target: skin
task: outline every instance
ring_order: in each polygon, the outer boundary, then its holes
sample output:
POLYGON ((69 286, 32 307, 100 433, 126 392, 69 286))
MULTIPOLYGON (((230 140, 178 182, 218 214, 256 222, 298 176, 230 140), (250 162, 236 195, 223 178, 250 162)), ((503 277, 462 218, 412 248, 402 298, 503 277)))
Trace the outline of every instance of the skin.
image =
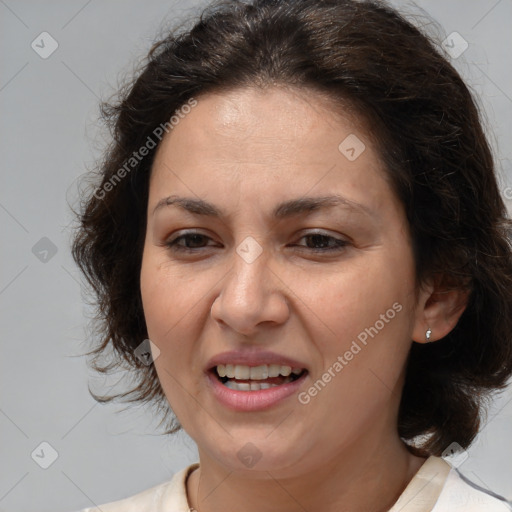
POLYGON ((432 340, 441 338, 453 328, 465 306, 458 292, 441 290, 433 280, 417 285, 407 222, 401 204, 392 191, 379 156, 362 121, 345 112, 336 112, 332 104, 318 93, 274 86, 264 90, 245 88, 198 97, 198 103, 163 140, 157 152, 150 181, 147 230, 141 272, 141 290, 149 337, 161 352, 154 362, 165 395, 184 429, 197 443, 201 465, 187 480, 188 503, 199 512, 224 511, 386 511, 392 506, 425 459, 412 455, 398 436, 396 425, 406 359, 412 340, 424 343, 427 327, 432 328, 432 340), (266 411, 248 412, 233 411, 218 402, 207 386, 204 370, 209 359, 222 351, 260 348, 299 359, 310 371, 300 391, 306 391, 351 345, 357 335, 377 322, 396 302, 403 307, 322 390, 305 405, 294 394, 266 411), (369 211, 341 205, 280 220, 272 219, 270 213, 279 202, 307 196, 324 197, 336 193, 369 211), (227 212, 221 219, 191 213, 172 205, 153 210, 160 200, 172 194, 206 200, 227 212), (337 147, 349 134, 355 134, 367 148, 352 162, 337 147), (261 245, 262 255, 248 264, 235 250, 248 235, 261 245), (314 252, 320 243, 305 236, 317 232, 347 242, 337 251, 314 252), (180 252, 165 245, 188 229, 205 236, 188 242, 195 252, 180 252), (250 441, 262 455, 252 468, 245 467, 236 453, 250 441))

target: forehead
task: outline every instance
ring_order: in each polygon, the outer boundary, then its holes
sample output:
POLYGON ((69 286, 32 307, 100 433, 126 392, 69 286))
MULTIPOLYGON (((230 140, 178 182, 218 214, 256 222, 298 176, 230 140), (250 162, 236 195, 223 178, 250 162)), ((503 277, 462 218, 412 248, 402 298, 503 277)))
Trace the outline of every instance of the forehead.
MULTIPOLYGON (((270 87, 266 89, 248 88, 206 94, 197 98, 197 103, 164 138, 158 150, 152 170, 150 194, 153 204, 158 200, 154 195, 163 188, 170 194, 177 189, 183 193, 206 197, 213 195, 229 200, 229 194, 247 197, 251 195, 283 197, 284 192, 298 197, 312 191, 324 195, 340 185, 348 192, 367 196, 370 201, 379 187, 386 186, 382 163, 361 120, 352 113, 344 112, 327 97, 316 92, 278 87, 270 87), (350 160, 339 149, 344 140, 359 141, 364 149, 356 159, 350 160)), ((360 201, 361 197, 354 197, 354 201, 360 201)))
MULTIPOLYGON (((241 156, 250 152, 253 147, 259 150, 280 148, 280 154, 286 150, 281 145, 307 149, 313 142, 318 143, 330 130, 353 132, 364 132, 361 121, 355 116, 336 108, 333 100, 317 92, 303 89, 278 87, 273 86, 266 89, 254 88, 243 88, 217 93, 209 93, 198 98, 198 104, 171 132, 176 140, 186 130, 186 137, 194 137, 188 141, 203 147, 213 146, 209 150, 219 153, 229 148, 231 157, 234 151, 241 156)), ((266 154, 259 154, 257 160, 261 160, 266 154)), ((333 142, 330 138, 325 141, 326 145, 333 142)))

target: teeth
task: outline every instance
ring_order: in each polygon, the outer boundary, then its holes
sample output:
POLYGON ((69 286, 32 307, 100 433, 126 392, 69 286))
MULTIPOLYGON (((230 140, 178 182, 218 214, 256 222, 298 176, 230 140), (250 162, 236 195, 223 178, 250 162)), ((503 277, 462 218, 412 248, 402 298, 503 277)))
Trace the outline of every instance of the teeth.
POLYGON ((250 369, 250 379, 253 380, 264 380, 268 378, 269 376, 269 369, 267 365, 260 365, 262 366, 252 367, 250 369))
POLYGON ((230 378, 234 378, 235 374, 234 369, 235 368, 234 365, 229 364, 225 366, 225 376, 230 378))
POLYGON ((281 366, 276 364, 272 364, 268 366, 268 369, 269 377, 275 377, 279 376, 281 368, 281 366))
POLYGON ((250 378, 251 369, 248 366, 236 365, 234 369, 234 377, 238 380, 245 380, 250 378))
POLYGON ((247 383, 238 383, 235 381, 228 381, 223 384, 227 387, 234 390, 243 391, 256 391, 278 386, 278 384, 260 383, 255 382, 247 383))
POLYGON ((298 375, 304 370, 301 368, 295 368, 285 365, 272 364, 268 365, 262 365, 254 367, 250 367, 245 365, 219 364, 216 368, 217 372, 220 377, 227 377, 231 379, 244 380, 263 380, 270 378, 281 376, 287 377, 291 374, 298 375))
POLYGON ((288 376, 291 374, 292 368, 289 366, 282 366, 280 370, 280 374, 286 377, 287 376, 288 376))

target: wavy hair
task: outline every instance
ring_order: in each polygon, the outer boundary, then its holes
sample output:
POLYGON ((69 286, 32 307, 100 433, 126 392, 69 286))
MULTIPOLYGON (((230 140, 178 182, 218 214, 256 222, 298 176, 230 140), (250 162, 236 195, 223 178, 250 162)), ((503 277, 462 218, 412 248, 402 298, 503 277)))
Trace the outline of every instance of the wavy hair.
POLYGON ((124 365, 137 381, 128 392, 93 397, 103 402, 119 398, 129 402, 149 402, 164 407, 164 419, 168 418, 168 434, 181 428, 168 406, 153 365, 144 365, 133 352, 147 336, 139 280, 145 232, 149 176, 158 143, 141 159, 130 160, 168 119, 190 100, 212 91, 279 84, 318 91, 339 104, 349 105, 370 127, 390 182, 405 210, 411 234, 418 283, 437 273, 447 286, 469 291, 469 303, 456 326, 443 340, 427 344, 411 343, 398 418, 398 434, 418 453, 438 455, 455 440, 464 448, 470 445, 481 427, 486 400, 493 391, 504 389, 512 372, 512 251, 510 241, 511 224, 498 188, 493 159, 477 106, 467 86, 433 40, 381 0, 256 0, 249 2, 230 0, 208 6, 191 28, 173 31, 153 46, 138 73, 102 111, 113 138, 97 170, 99 183, 84 195, 72 246, 73 257, 89 283, 96 307, 96 338, 91 365, 103 374, 124 365), (124 166, 123 179, 113 181, 124 166), (105 360, 108 350, 114 351, 109 363, 105 360))

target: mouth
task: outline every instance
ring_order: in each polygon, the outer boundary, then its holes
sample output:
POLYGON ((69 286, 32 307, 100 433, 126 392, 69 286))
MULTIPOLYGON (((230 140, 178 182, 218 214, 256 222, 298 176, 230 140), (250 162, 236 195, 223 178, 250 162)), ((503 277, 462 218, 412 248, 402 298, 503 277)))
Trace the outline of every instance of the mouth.
POLYGON ((304 376, 308 371, 304 368, 292 367, 287 365, 273 364, 265 364, 257 366, 226 364, 219 364, 209 369, 209 371, 224 387, 237 391, 243 391, 247 392, 264 390, 281 386, 295 381, 304 376))

